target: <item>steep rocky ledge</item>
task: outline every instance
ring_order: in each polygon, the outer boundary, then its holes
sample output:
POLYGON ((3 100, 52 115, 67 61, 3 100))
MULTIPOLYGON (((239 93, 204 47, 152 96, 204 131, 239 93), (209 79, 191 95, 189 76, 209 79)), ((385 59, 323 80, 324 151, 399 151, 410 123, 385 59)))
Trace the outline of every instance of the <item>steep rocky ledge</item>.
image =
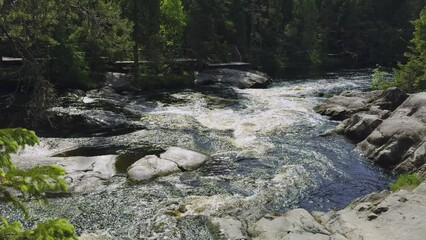
MULTIPOLYGON (((282 215, 272 214, 267 214, 254 223, 248 223, 240 222, 236 219, 223 218, 220 222, 216 220, 221 232, 226 239, 245 239, 268 240, 284 239, 311 240, 397 240, 401 239, 420 240, 425 239, 426 229, 426 183, 423 183, 414 190, 400 190, 395 192, 383 191, 379 193, 372 193, 354 201, 342 210, 325 212, 314 212, 310 213, 304 209, 294 209, 282 215)), ((426 92, 408 95, 395 88, 391 88, 385 91, 357 92, 346 92, 330 98, 314 109, 318 112, 336 120, 343 120, 334 131, 341 134, 357 143, 357 149, 377 164, 396 173, 411 172, 418 172, 422 179, 426 180, 426 92)))
POLYGON ((419 172, 422 178, 426 180, 426 92, 417 93, 409 96, 395 88, 391 88, 385 91, 381 91, 350 93, 343 93, 340 95, 329 98, 322 104, 316 107, 316 111, 322 114, 327 115, 334 119, 344 121, 336 128, 336 132, 340 133, 357 143, 357 149, 377 164, 396 173, 413 172, 419 172))

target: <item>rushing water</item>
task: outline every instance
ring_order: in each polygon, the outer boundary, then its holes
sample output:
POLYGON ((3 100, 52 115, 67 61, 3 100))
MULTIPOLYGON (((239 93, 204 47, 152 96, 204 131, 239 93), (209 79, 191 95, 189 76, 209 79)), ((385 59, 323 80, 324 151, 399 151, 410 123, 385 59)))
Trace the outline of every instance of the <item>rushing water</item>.
MULTIPOLYGON (((190 90, 152 95, 148 98, 135 96, 111 100, 124 101, 123 108, 135 116, 132 120, 144 125, 145 129, 122 135, 89 138, 67 139, 44 138, 41 142, 78 142, 82 145, 95 141, 113 143, 116 147, 93 152, 90 147, 81 155, 122 152, 119 146, 133 146, 138 150, 138 144, 147 143, 163 148, 170 146, 178 146, 203 152, 212 156, 212 160, 197 171, 187 172, 160 178, 148 184, 134 185, 127 183, 124 174, 118 175, 108 182, 104 191, 52 199, 47 207, 41 207, 34 203, 29 203, 34 222, 45 217, 66 217, 77 227, 78 232, 106 232, 118 239, 215 239, 215 233, 209 219, 213 217, 233 216, 250 224, 267 212, 284 212, 290 208, 303 207, 309 210, 325 210, 342 207, 355 198, 387 187, 390 177, 374 166, 354 149, 355 145, 341 137, 330 133, 337 123, 315 113, 312 108, 323 101, 325 96, 347 90, 363 90, 371 80, 366 72, 346 73, 332 74, 320 79, 306 79, 289 82, 276 82, 269 89, 190 90)), ((144 150, 122 155, 120 159, 124 162, 124 168, 148 152, 144 150)), ((3 205, 1 213, 13 219, 17 215, 3 205)))

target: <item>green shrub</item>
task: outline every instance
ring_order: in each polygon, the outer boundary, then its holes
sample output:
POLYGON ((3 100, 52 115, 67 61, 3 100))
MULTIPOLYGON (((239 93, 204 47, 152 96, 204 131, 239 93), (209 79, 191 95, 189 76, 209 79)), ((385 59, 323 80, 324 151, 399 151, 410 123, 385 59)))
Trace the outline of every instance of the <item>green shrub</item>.
POLYGON ((396 191, 400 189, 413 189, 420 185, 421 181, 420 177, 416 174, 403 174, 398 177, 398 178, 390 187, 391 191, 396 191))
POLYGON ((426 90, 426 7, 424 7, 420 15, 419 19, 411 22, 415 26, 414 36, 410 43, 409 50, 405 55, 408 61, 404 64, 398 64, 398 67, 394 70, 395 74, 395 83, 402 89, 408 92, 420 92, 426 90))
MULTIPOLYGON (((16 168, 11 159, 10 155, 16 153, 21 149, 28 145, 32 146, 38 143, 38 139, 34 132, 20 128, 13 129, 0 129, 0 200, 10 203, 24 212, 26 218, 29 218, 29 213, 25 205, 24 201, 31 199, 46 202, 46 192, 66 191, 66 184, 63 178, 65 171, 61 168, 57 166, 39 166, 29 169, 22 170, 16 168)), ((8 222, 0 213, 0 239, 21 240, 41 239, 52 240, 72 240, 77 239, 74 226, 64 219, 56 219, 50 220, 48 219, 41 223, 39 222, 35 228, 28 230, 22 229, 21 222, 8 222)))
POLYGON ((373 71, 371 84, 370 88, 374 90, 384 90, 389 88, 395 86, 395 84, 390 73, 383 71, 382 71, 380 66, 377 66, 373 71))

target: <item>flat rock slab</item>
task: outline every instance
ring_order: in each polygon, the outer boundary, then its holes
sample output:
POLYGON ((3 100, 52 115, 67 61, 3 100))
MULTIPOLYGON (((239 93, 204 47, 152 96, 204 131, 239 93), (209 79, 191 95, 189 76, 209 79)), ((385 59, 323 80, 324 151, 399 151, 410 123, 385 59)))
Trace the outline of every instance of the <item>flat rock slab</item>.
POLYGON ((426 233, 426 200, 426 184, 422 183, 418 188, 413 191, 402 190, 392 193, 382 192, 384 193, 373 193, 356 201, 342 210, 335 212, 330 212, 322 215, 317 213, 314 214, 323 225, 332 232, 336 232, 341 234, 352 240, 398 240, 402 239, 419 240, 425 239, 426 233))
POLYGON ((254 237, 253 240, 265 240, 288 239, 311 240, 347 239, 337 234, 331 234, 325 227, 318 223, 310 213, 303 209, 294 209, 281 216, 276 216, 268 215, 259 220, 251 229, 251 232, 254 237))
POLYGON ((234 86, 240 88, 265 88, 272 84, 272 79, 264 73, 258 72, 244 71, 232 69, 222 68, 224 69, 219 69, 207 70, 197 74, 195 82, 197 85, 201 85, 220 84, 234 86))
POLYGON ((32 157, 28 155, 23 156, 15 156, 14 161, 18 167, 27 168, 31 168, 36 166, 53 165, 57 165, 63 168, 66 173, 65 180, 67 180, 68 186, 68 191, 72 193, 93 192, 103 189, 105 181, 111 179, 116 174, 115 165, 117 155, 108 155, 89 157, 80 156, 72 157, 58 157, 38 156, 32 157))
POLYGON ((392 111, 402 103, 408 96, 400 90, 396 88, 390 88, 384 91, 380 90, 367 92, 344 92, 340 95, 334 96, 328 99, 323 103, 315 107, 314 110, 319 113, 325 115, 329 116, 333 120, 343 120, 349 118, 354 114, 363 111, 369 111, 372 106, 377 106, 381 110, 387 110, 392 111))

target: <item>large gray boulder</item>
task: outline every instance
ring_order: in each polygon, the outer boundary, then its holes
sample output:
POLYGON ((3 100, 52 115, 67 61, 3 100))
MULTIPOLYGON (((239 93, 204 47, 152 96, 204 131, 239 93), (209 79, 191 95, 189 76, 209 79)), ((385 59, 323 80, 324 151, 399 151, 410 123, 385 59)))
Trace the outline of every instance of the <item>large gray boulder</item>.
POLYGON ((158 157, 154 155, 149 155, 139 160, 133 164, 128 168, 128 175, 130 180, 138 182, 142 182, 152 180, 159 177, 164 176, 183 171, 191 171, 195 170, 204 165, 207 160, 209 160, 209 156, 193 151, 177 147, 170 147, 158 157))
POLYGON ((359 142, 363 140, 375 130, 383 121, 387 117, 389 113, 385 115, 383 114, 372 114, 368 112, 355 113, 351 118, 350 118, 343 121, 336 129, 337 132, 343 134, 348 138, 355 141, 355 142, 359 142))
POLYGON ((328 99, 323 103, 314 108, 315 111, 321 114, 329 116, 333 120, 344 120, 351 117, 355 114, 361 112, 368 112, 372 109, 374 109, 375 114, 382 114, 384 110, 392 111, 404 101, 407 97, 407 95, 397 88, 390 88, 384 91, 356 92, 344 92, 340 95, 334 96, 328 99))
POLYGON ((339 95, 329 98, 319 105, 314 108, 315 111, 321 114, 329 116, 333 120, 343 120, 349 118, 354 114, 361 111, 365 111, 369 109, 369 104, 373 99, 377 99, 383 91, 373 91, 371 92, 345 92, 339 95))
POLYGON ((149 155, 139 160, 130 166, 128 170, 128 175, 130 180, 140 182, 151 180, 162 176, 166 176, 173 173, 180 172, 180 170, 177 164, 169 160, 162 159, 154 155, 149 155))
POLYGON ((232 69, 228 69, 218 69, 206 70, 197 74, 195 84, 200 85, 205 85, 220 84, 238 87, 239 88, 265 88, 272 84, 272 79, 265 74, 260 72, 244 71, 232 69))
POLYGON ((209 159, 210 158, 206 155, 193 151, 177 147, 169 147, 164 153, 160 155, 160 158, 168 160, 173 162, 177 164, 182 170, 187 171, 192 171, 197 169, 206 163, 209 159))
POLYGON ((404 161, 398 168, 403 171, 414 171, 426 163, 424 156, 424 152, 426 137, 426 92, 411 95, 399 108, 398 107, 389 118, 385 120, 363 141, 358 144, 358 148, 376 163, 387 168, 392 168, 404 161))
POLYGON ((131 91, 136 90, 133 83, 133 76, 129 74, 125 73, 111 72, 107 72, 105 75, 105 81, 104 85, 112 88, 113 89, 117 91, 131 91))

